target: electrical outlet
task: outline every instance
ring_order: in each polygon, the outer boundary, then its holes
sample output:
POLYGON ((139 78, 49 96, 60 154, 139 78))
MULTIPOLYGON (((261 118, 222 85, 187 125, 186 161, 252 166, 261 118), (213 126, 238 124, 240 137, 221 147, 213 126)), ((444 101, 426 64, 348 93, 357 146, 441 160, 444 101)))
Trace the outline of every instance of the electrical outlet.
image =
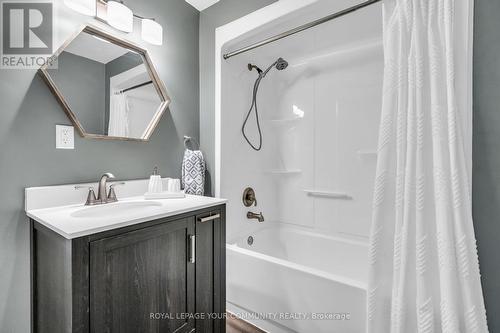
POLYGON ((61 125, 56 125, 56 149, 74 149, 74 128, 73 126, 61 125))

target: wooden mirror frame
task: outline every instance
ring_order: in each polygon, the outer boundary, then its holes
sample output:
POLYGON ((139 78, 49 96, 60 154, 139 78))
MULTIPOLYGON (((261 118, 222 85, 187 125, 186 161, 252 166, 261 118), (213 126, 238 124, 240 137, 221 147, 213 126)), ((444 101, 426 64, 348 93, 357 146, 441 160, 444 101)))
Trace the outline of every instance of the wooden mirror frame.
POLYGON ((80 135, 81 137, 93 139, 106 140, 140 141, 144 142, 149 140, 154 131, 158 125, 163 115, 170 104, 171 100, 162 81, 161 80, 152 62, 147 50, 129 41, 114 35, 100 28, 90 25, 85 25, 74 34, 57 50, 51 58, 54 61, 68 46, 74 39, 82 33, 89 33, 114 44, 131 50, 141 55, 156 90, 160 99, 160 105, 141 138, 134 138, 111 136, 97 134, 87 133, 81 123, 78 119, 54 81, 48 71, 50 65, 52 61, 48 62, 37 71, 48 86, 50 90, 80 135))

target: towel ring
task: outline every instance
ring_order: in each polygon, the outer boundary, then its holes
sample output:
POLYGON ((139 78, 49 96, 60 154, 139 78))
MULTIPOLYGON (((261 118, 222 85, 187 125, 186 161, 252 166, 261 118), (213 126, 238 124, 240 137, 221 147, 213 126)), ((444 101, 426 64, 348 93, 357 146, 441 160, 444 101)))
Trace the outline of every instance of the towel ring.
POLYGON ((197 140, 189 136, 184 136, 184 145, 185 149, 189 149, 188 145, 187 143, 191 141, 195 143, 199 150, 200 148, 200 146, 197 140))

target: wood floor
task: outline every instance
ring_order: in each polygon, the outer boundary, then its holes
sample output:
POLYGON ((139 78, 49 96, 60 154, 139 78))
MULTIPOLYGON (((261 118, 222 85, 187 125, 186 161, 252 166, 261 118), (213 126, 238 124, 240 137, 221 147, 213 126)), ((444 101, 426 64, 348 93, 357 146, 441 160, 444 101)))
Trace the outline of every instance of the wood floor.
POLYGON ((226 321, 226 333, 266 333, 266 331, 264 331, 253 325, 245 321, 232 317, 228 312, 228 317, 226 321))

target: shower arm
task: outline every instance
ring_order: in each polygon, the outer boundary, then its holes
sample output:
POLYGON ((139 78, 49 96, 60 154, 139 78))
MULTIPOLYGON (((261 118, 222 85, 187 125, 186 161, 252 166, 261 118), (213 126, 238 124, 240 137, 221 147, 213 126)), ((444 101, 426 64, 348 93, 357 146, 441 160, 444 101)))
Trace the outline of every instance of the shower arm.
POLYGON ((381 0, 369 0, 353 6, 335 13, 287 31, 242 48, 236 50, 223 55, 223 58, 227 60, 227 59, 274 42, 298 33, 327 22, 354 12, 358 10, 368 6, 383 1, 381 0))

